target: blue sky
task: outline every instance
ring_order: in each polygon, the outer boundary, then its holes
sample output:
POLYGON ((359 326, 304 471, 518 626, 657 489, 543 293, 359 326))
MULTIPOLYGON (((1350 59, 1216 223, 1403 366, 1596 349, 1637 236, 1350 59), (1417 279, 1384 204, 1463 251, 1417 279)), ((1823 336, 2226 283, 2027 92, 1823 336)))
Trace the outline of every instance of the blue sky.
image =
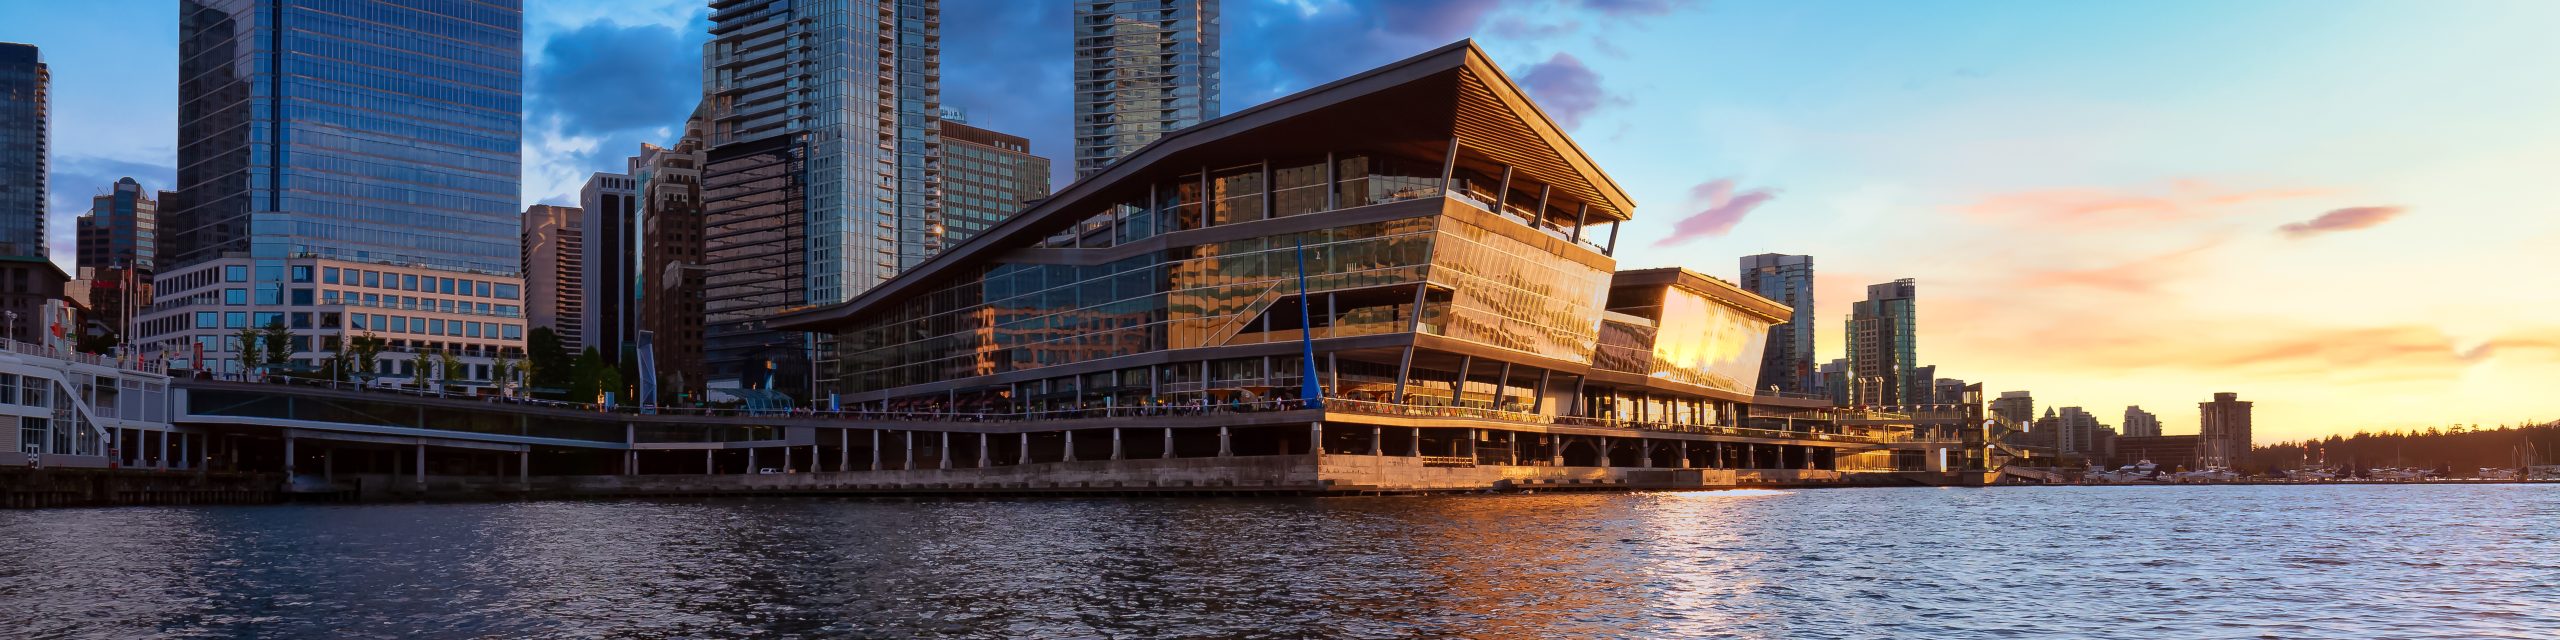
MULTIPOLYGON (((2560 3, 2521 1, 1826 2, 1634 0, 1226 0, 1224 105, 1231 111, 1461 38, 1476 37, 1642 205, 1620 256, 1625 267, 1680 265, 1731 278, 1738 255, 1779 251, 1816 256, 1822 357, 1840 354, 1839 323, 1864 285, 1907 276, 1921 280, 1922 358, 1946 375, 2036 392, 2042 405, 2082 405, 2111 422, 2131 403, 2159 413, 2173 434, 2195 428, 2191 403, 2228 390, 2258 401, 2262 437, 2295 437, 2358 429, 2560 418, 2546 387, 2560 372, 2560 211, 2549 187, 2560 170, 2560 3)), ((537 0, 529 3, 525 200, 562 202, 590 172, 613 169, 642 142, 667 142, 694 101, 704 23, 700 1, 537 0)), ((55 72, 55 226, 120 175, 164 188, 174 163, 175 1, 140 0, 0 5, 0 39, 40 44, 55 72)), ((1066 4, 1032 0, 944 0, 944 99, 983 126, 1032 137, 1035 152, 1063 160, 1068 122, 1066 4)))

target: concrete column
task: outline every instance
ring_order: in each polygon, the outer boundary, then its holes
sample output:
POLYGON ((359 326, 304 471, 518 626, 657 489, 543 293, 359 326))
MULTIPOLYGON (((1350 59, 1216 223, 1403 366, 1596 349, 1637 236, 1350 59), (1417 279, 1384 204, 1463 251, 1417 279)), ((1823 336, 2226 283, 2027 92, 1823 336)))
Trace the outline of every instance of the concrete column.
POLYGON ((905 444, 904 460, 902 464, 902 470, 912 470, 915 466, 915 432, 911 430, 906 431, 904 440, 905 444))
POLYGON ((1218 457, 1233 457, 1230 439, 1230 431, 1228 427, 1220 426, 1218 435, 1219 443, 1218 457))
POLYGON ((295 450, 296 438, 287 435, 284 439, 284 469, 289 481, 294 474, 295 470, 295 450))
POLYGON ((422 486, 426 483, 425 461, 426 461, 426 447, 423 443, 416 445, 415 452, 415 458, 414 475, 416 483, 422 486))
POLYGON ((1419 457, 1422 455, 1420 442, 1421 442, 1423 432, 1421 427, 1413 427, 1412 438, 1409 443, 1409 450, 1406 456, 1413 457, 1419 457))
POLYGON ((1309 453, 1318 457, 1322 456, 1324 452, 1322 443, 1323 439, 1323 424, 1320 422, 1311 422, 1310 427, 1310 439, 1311 447, 1309 453))
POLYGON ((169 467, 170 459, 169 461, 170 448, 169 437, 172 432, 159 432, 159 458, 155 467, 164 470, 169 467))
POLYGON ((1028 465, 1032 463, 1031 451, 1029 445, 1029 434, 1026 432, 1019 435, 1018 464, 1023 465, 1028 465))
POLYGON ((1687 443, 1684 441, 1674 441, 1679 448, 1678 463, 1679 468, 1687 469, 1691 467, 1687 449, 1687 443))
POLYGON ((752 475, 756 473, 758 468, 757 463, 756 449, 750 446, 747 450, 747 464, 743 474, 752 475))
POLYGON ((991 439, 987 433, 980 433, 979 454, 976 468, 991 468, 992 464, 991 447, 990 449, 991 439))
POLYGON ((1115 461, 1124 459, 1123 438, 1122 430, 1116 427, 1111 430, 1112 438, 1112 445, 1110 459, 1115 461))
POLYGON ((1074 440, 1072 430, 1062 430, 1063 438, 1062 460, 1068 462, 1076 462, 1074 440))
POLYGON ((323 476, 324 482, 333 482, 334 476, 333 462, 334 458, 334 448, 325 448, 323 454, 323 476))
POLYGON ((1640 460, 1639 468, 1651 468, 1651 452, 1655 445, 1655 443, 1649 439, 1643 439, 1639 438, 1640 460))
POLYGON ((529 456, 530 448, 519 450, 519 460, 518 477, 519 485, 529 485, 529 464, 530 460, 529 456))
POLYGON ((839 429, 840 439, 839 451, 840 457, 838 472, 850 472, 850 429, 839 429))
POLYGON ((191 469, 196 466, 192 454, 191 442, 193 438, 189 434, 178 433, 178 443, 175 461, 175 467, 179 469, 191 469))
POLYGON ((714 459, 714 451, 710 448, 703 451, 705 463, 704 475, 710 475, 715 473, 716 467, 714 459))
POLYGON ((1599 437, 1599 441, 1597 466, 1605 468, 1611 466, 1610 461, 1610 443, 1608 437, 1599 437))
POLYGON ((1506 447, 1508 451, 1506 458, 1506 464, 1512 466, 1518 466, 1520 462, 1519 433, 1515 431, 1506 431, 1506 447))
POLYGON ((1551 439, 1554 444, 1551 450, 1551 465, 1559 467, 1563 466, 1564 461, 1562 453, 1565 444, 1564 435, 1550 434, 1546 437, 1551 439))
POLYGON ((871 470, 876 471, 883 469, 883 461, 881 431, 874 428, 871 432, 872 441, 871 462, 871 470))
POLYGON ((953 465, 950 450, 950 433, 946 431, 941 433, 941 439, 939 468, 946 470, 951 469, 953 465))
POLYGON ((1372 456, 1379 456, 1383 455, 1383 427, 1372 426, 1372 441, 1369 449, 1368 454, 1372 456))
POLYGON ((1169 459, 1176 457, 1174 448, 1175 442, 1173 428, 1168 427, 1164 429, 1164 446, 1161 458, 1169 459))

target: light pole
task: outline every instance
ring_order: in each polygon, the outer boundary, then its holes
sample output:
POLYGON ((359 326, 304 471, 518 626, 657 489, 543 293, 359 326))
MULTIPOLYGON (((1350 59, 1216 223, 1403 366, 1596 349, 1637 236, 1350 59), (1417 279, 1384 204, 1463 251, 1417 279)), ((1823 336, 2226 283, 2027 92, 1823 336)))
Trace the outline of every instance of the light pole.
POLYGON ((7 330, 6 338, 14 341, 16 336, 15 331, 15 325, 18 315, 15 311, 0 312, 6 314, 7 330))

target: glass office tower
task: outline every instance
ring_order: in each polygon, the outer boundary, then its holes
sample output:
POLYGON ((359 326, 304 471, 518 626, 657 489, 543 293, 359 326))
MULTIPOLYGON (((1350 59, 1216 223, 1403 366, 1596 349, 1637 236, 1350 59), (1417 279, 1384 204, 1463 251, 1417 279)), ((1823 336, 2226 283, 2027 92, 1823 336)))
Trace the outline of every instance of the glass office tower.
POLYGON ((1078 179, 1085 178, 1170 131, 1219 116, 1219 0, 1074 0, 1075 161, 1078 179))
POLYGON ((46 208, 49 155, 49 72, 35 45, 0 42, 0 257, 46 258, 46 208))
POLYGON ((1908 278, 1869 286, 1867 299, 1853 304, 1852 314, 1845 326, 1849 341, 1851 386, 1850 400, 1856 405, 1890 406, 1915 403, 1931 394, 1934 379, 1917 374, 1916 339, 1916 283, 1908 278))
POLYGON ((704 46, 707 161, 702 175, 706 290, 705 362, 713 387, 772 387, 805 394, 807 365, 819 355, 808 335, 767 330, 764 319, 796 307, 846 300, 927 259, 945 246, 940 172, 938 0, 717 0, 711 3, 711 41, 704 46))
POLYGON ((236 253, 267 260, 303 256, 503 274, 517 270, 522 103, 522 10, 515 0, 188 0, 181 5, 178 203, 165 217, 163 262, 172 267, 236 253))
POLYGON ((1758 376, 1758 389, 1775 388, 1781 392, 1815 393, 1815 359, 1816 341, 1813 260, 1811 256, 1772 254, 1760 254, 1742 257, 1740 284, 1742 288, 1789 306, 1794 311, 1788 321, 1769 328, 1768 344, 1758 376))

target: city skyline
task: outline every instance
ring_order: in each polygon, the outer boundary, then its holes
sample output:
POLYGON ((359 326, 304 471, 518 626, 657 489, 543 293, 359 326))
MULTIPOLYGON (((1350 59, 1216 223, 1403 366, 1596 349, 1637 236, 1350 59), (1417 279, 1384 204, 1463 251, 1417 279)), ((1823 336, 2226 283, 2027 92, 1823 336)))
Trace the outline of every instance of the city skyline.
MULTIPOLYGON (((1231 3, 1225 8, 1231 109, 1471 34, 1517 71, 1523 85, 1627 184, 1650 213, 1629 228, 1628 266, 1686 266, 1721 275, 1736 256, 1778 251, 1821 259, 1815 322, 1838 322, 1863 285, 1911 276, 1929 288, 1920 360, 1995 391, 2030 390, 2056 404, 2181 406, 2229 389, 2257 401, 2267 441, 2374 428, 2549 418, 2526 383, 2560 371, 2560 353, 2533 320, 2560 306, 2553 292, 2503 288, 2480 272, 2542 272, 2556 265, 2534 249, 2560 232, 2522 188, 2555 164, 2560 122, 2517 111, 2560 94, 2549 82, 2474 76, 2457 101, 2429 97, 2430 74, 2546 52, 2517 18, 2379 5, 2334 6, 2317 25, 2287 24, 2290 4, 2047 8, 1967 18, 1963 34, 1931 34, 1921 8, 1678 6, 1650 16, 1468 4, 1331 5, 1281 12, 1275 3, 1231 3), (1325 59, 1279 60, 1267 45, 1289 26, 1358 24, 1367 41, 1325 59), (2447 46, 2377 60, 2349 42, 2382 31, 2465 35, 2447 46), (1873 40, 1789 62, 1787 37, 1804 32, 1873 40), (2212 42, 2234 30, 2279 26, 2299 47, 2246 47, 2212 42), (1675 86, 1673 71, 1714 58, 1694 70, 1705 89, 1675 86), (1606 28, 1624 39, 1604 47, 1586 37, 1606 28), (2470 240, 2483 227, 2503 230, 2495 240, 2470 240), (1873 13, 1844 23, 1825 13, 1873 13), (1399 10, 1432 20, 1392 20, 1399 10)), ((82 38, 99 26, 12 8, 4 13, 28 31, 0 36, 43 46, 55 79, 54 235, 99 190, 125 174, 163 190, 174 154, 174 44, 128 34, 82 38)), ((550 173, 608 172, 639 141, 672 142, 684 116, 599 108, 628 94, 595 95, 581 112, 560 80, 577 62, 650 71, 647 60, 580 56, 576 46, 664 37, 679 50, 701 39, 699 3, 630 8, 601 24, 601 7, 550 2, 528 10, 525 202, 573 203, 550 173)), ((952 20, 987 3, 946 2, 946 104, 971 108, 989 128, 1030 136, 1035 154, 1065 158, 1065 44, 1036 39, 974 49, 1044 57, 1001 65, 1032 84, 983 88, 987 59, 960 60, 971 41, 1020 16, 952 20), (1025 87, 1056 98, 1029 99, 1052 123, 986 103, 983 94, 1025 87)), ((175 32, 173 8, 144 2, 114 9, 175 32)), ((2194 416, 2167 411, 2168 433, 2195 433, 2194 416)), ((1817 360, 1838 357, 1842 341, 1825 336, 1817 360)))

